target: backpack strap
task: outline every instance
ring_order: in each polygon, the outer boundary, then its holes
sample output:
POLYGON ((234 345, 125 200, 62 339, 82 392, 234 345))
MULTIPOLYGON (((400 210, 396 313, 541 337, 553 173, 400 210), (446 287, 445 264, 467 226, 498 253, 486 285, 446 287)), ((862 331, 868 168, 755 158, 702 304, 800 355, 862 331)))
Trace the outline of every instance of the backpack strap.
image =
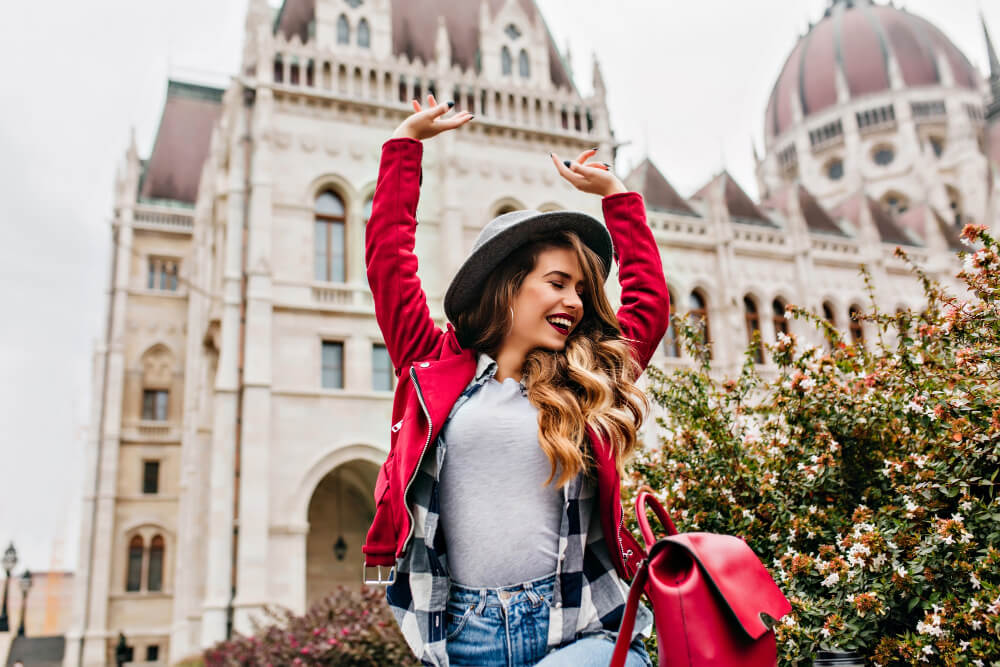
POLYGON ((641 563, 632 581, 626 605, 611 661, 609 667, 624 667, 627 654, 629 650, 638 606, 648 580, 649 559, 645 558, 641 563))

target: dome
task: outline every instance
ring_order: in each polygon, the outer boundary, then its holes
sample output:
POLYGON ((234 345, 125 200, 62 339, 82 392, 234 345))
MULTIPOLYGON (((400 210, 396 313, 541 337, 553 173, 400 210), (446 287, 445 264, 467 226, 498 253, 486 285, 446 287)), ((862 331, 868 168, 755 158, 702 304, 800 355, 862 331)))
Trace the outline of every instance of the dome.
POLYGON ((835 105, 838 100, 837 84, 838 70, 842 75, 850 99, 890 89, 890 57, 896 61, 903 86, 907 88, 940 85, 950 80, 955 87, 976 90, 979 77, 972 65, 960 50, 933 24, 902 9, 873 3, 868 0, 834 0, 822 19, 800 38, 786 61, 771 93, 765 118, 765 135, 770 141, 794 125, 793 100, 798 100, 804 118, 835 105), (942 65, 948 68, 948 74, 939 70, 942 65))

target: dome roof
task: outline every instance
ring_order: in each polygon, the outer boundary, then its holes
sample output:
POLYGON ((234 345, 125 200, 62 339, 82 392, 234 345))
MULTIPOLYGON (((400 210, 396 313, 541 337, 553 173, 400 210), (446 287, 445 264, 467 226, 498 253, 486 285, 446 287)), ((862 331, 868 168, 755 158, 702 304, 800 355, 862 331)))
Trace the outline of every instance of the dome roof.
POLYGON ((805 117, 837 104, 837 70, 842 72, 850 99, 890 89, 889 57, 896 59, 904 87, 937 86, 947 79, 939 69, 939 63, 945 63, 955 86, 972 90, 977 88, 979 75, 962 52, 933 24, 902 9, 873 3, 868 0, 834 0, 820 21, 799 39, 788 58, 771 93, 765 119, 765 133, 768 138, 777 137, 794 124, 793 99, 798 100, 805 117))

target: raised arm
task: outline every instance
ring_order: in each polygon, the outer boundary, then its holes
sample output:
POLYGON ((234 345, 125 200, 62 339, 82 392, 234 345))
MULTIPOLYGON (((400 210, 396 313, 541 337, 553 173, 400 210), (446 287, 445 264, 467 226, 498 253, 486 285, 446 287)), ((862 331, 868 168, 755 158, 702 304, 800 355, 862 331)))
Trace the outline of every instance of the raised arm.
POLYGON ((582 153, 575 161, 562 161, 553 154, 552 159, 560 174, 579 190, 600 195, 606 224, 611 235, 619 263, 619 280, 621 287, 621 305, 616 314, 624 336, 632 341, 634 354, 641 368, 645 368, 668 327, 670 309, 669 296, 658 248, 647 222, 642 197, 637 193, 628 191, 605 163, 585 162, 597 152, 589 150, 582 153))
POLYGON ((668 328, 670 308, 669 296, 659 251, 651 230, 647 223, 642 197, 633 191, 603 197, 602 204, 605 220, 618 255, 621 302, 617 315, 624 336, 632 341, 635 354, 641 368, 645 368, 668 328))
POLYGON ((438 105, 430 95, 426 111, 414 100, 415 113, 406 119, 383 146, 377 184, 373 199, 371 216, 366 227, 365 250, 368 282, 373 295, 376 315, 390 357, 397 374, 413 361, 431 354, 443 333, 433 322, 417 273, 418 261, 414 252, 416 225, 415 215, 418 201, 421 176, 422 140, 457 127, 471 119, 470 114, 459 114, 447 119, 441 118, 452 106, 447 104, 438 105))

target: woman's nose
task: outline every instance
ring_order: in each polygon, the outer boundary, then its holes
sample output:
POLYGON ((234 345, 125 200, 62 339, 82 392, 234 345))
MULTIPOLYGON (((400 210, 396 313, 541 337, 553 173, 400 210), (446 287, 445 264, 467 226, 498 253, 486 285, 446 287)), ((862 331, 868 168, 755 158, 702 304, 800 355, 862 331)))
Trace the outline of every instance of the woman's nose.
POLYGON ((571 294, 564 298, 564 303, 567 308, 575 311, 579 311, 582 307, 582 301, 579 295, 574 292, 571 294))

